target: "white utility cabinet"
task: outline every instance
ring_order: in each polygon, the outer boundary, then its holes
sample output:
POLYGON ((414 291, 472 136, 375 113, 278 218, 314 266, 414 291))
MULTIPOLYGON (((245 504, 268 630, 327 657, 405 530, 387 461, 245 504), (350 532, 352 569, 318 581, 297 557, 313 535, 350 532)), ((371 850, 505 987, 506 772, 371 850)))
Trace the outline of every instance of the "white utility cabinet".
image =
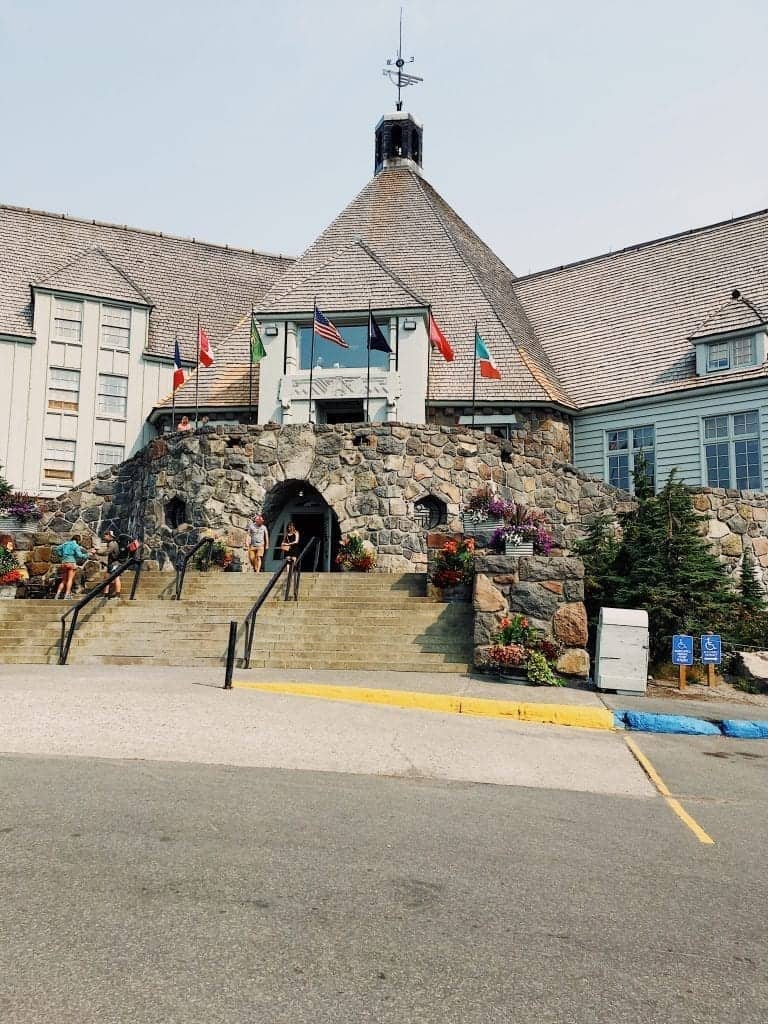
POLYGON ((629 694, 646 692, 647 685, 649 632, 647 611, 642 610, 607 608, 601 608, 597 632, 595 682, 598 690, 608 690, 629 694))

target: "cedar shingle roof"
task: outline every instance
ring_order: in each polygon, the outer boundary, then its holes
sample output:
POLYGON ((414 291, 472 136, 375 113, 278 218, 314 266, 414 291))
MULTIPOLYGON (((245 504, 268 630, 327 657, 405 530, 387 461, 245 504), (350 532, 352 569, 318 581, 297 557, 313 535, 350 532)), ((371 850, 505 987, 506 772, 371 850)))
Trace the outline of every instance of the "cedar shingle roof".
POLYGON ((433 356, 430 389, 431 400, 466 400, 471 398, 475 320, 504 378, 500 381, 477 378, 477 400, 554 402, 568 406, 573 405, 535 334, 512 287, 515 277, 422 177, 406 165, 383 170, 375 176, 264 297, 258 308, 263 316, 304 310, 310 315, 314 296, 325 313, 366 308, 368 282, 360 273, 371 274, 372 287, 383 289, 381 303, 385 309, 404 305, 390 281, 395 278, 413 296, 422 296, 422 303, 410 299, 408 306, 431 304, 436 319, 456 351, 455 361, 448 365, 437 355, 433 356), (357 244, 369 254, 373 259, 365 265, 357 244), (374 261, 385 271, 373 269, 374 261))
POLYGON ((733 289, 738 289, 760 310, 768 309, 768 211, 763 211, 515 280, 514 289, 558 373, 580 406, 586 407, 652 395, 763 377, 768 371, 766 366, 740 372, 696 377, 694 346, 689 342, 709 319, 707 334, 757 325, 757 319, 742 302, 728 302, 733 289))
POLYGON ((718 334, 755 328, 766 323, 765 316, 753 304, 746 302, 740 297, 730 296, 714 313, 701 323, 691 335, 691 340, 707 337, 718 334))
MULTIPOLYGON (((196 373, 200 375, 198 400, 200 408, 249 407, 249 380, 251 368, 250 363, 215 363, 211 368, 200 366, 198 370, 192 370, 184 383, 176 392, 175 407, 187 409, 194 408, 196 404, 196 373)), ((253 366, 252 396, 253 405, 255 410, 258 397, 258 368, 253 366)), ((155 408, 170 408, 173 404, 173 396, 169 395, 156 404, 155 408)))
POLYGON ((196 321, 198 312, 210 336, 217 358, 227 356, 227 340, 236 323, 293 261, 285 257, 247 251, 116 225, 76 219, 54 214, 0 205, 0 333, 24 337, 32 337, 31 285, 126 301, 138 301, 152 305, 147 351, 171 357, 174 337, 177 333, 184 358, 193 360, 196 354, 196 321))

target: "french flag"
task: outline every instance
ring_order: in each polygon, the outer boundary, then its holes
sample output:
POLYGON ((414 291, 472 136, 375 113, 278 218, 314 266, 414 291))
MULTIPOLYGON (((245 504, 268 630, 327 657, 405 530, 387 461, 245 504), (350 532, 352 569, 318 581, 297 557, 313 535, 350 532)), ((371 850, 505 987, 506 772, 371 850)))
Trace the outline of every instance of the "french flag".
POLYGON ((185 381, 185 374, 181 364, 181 359, 178 338, 175 341, 174 361, 173 384, 173 391, 175 392, 185 381))

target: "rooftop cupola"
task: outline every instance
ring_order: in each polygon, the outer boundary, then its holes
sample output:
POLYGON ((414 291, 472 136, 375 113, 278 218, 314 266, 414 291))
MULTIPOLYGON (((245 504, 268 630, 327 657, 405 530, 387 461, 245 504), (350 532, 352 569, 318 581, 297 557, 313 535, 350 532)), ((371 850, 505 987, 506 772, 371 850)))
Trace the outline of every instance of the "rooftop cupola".
POLYGON ((375 129, 375 174, 387 167, 398 166, 410 163, 420 169, 422 162, 422 147, 423 127, 408 113, 398 111, 382 116, 375 129))
POLYGON ((408 164, 420 169, 422 161, 422 145, 423 127, 408 113, 403 113, 402 90, 407 87, 422 82, 422 78, 404 70, 406 64, 413 63, 414 58, 403 58, 403 25, 401 8, 400 16, 399 39, 397 57, 388 60, 383 72, 397 88, 396 111, 381 118, 375 129, 375 174, 379 173, 383 168, 408 164))

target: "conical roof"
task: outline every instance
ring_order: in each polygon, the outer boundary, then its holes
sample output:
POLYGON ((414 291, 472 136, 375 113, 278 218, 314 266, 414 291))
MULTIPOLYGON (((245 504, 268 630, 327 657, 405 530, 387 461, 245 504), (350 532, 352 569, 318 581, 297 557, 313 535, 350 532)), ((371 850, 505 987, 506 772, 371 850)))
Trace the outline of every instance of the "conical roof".
POLYGON ((410 295, 409 307, 431 305, 434 316, 454 348, 456 359, 446 364, 439 355, 433 356, 429 399, 440 401, 468 400, 472 394, 475 321, 501 373, 501 381, 477 378, 477 400, 554 403, 572 406, 514 291, 514 275, 412 166, 398 166, 381 170, 267 293, 259 305, 261 315, 311 311, 314 296, 325 313, 367 307, 369 287, 381 294, 380 308, 401 308, 410 295))

